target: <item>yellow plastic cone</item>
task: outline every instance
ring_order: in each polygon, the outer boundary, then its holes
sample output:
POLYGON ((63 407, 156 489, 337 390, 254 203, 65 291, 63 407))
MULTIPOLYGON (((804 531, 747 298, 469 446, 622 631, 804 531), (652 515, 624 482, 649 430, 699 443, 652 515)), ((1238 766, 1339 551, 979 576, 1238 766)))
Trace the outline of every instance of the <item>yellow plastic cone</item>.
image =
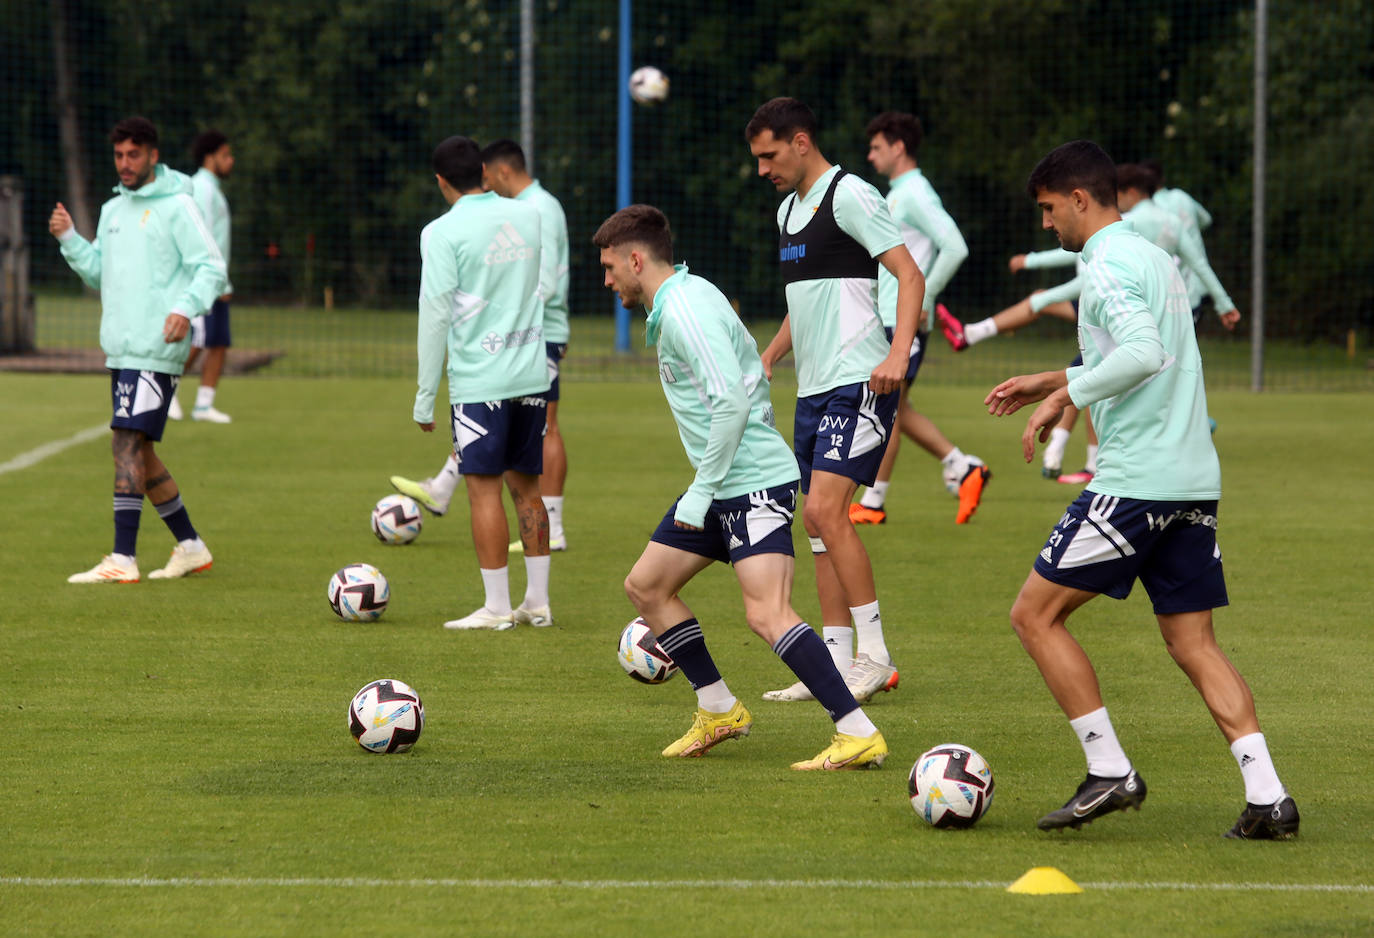
POLYGON ((1035 867, 1028 871, 1007 888, 1007 892, 1034 895, 1067 894, 1081 893, 1085 891, 1065 874, 1055 867, 1035 867))

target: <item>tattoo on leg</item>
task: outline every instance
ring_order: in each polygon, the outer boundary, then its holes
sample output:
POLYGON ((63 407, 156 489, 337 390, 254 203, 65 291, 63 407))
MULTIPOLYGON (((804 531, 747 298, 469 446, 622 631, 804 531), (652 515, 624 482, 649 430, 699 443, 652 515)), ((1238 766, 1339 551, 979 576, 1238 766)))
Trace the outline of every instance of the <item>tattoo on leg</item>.
POLYGON ((120 494, 143 495, 145 491, 142 445, 145 438, 143 434, 133 430, 115 429, 112 440, 112 449, 115 466, 115 492, 120 494))
POLYGON ((172 475, 164 469, 162 472, 151 478, 145 479, 145 491, 152 491, 156 489, 160 486, 172 480, 172 475))

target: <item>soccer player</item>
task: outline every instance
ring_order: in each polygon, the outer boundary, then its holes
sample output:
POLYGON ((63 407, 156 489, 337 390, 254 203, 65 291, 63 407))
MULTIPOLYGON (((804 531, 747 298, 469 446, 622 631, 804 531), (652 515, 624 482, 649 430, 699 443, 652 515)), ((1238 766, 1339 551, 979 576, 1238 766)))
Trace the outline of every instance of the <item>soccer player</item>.
MULTIPOLYGON (((825 637, 857 701, 897 686, 898 676, 885 642, 871 563, 847 511, 857 486, 873 483, 891 433, 923 302, 924 280, 877 189, 826 159, 815 141, 819 124, 810 109, 796 99, 779 97, 760 105, 744 131, 761 176, 787 195, 777 211, 780 261, 789 308, 779 331, 760 357, 770 379, 773 364, 795 346, 798 392, 793 445, 800 467, 804 525, 811 541, 825 637), (896 322, 891 340, 886 339, 878 309, 878 266, 885 267, 897 280, 896 322), (855 638, 858 654, 847 660, 855 638)), ((807 688, 800 684, 765 695, 767 699, 809 700, 807 688)))
MULTIPOLYGON (((541 252, 540 289, 544 302, 544 337, 550 384, 547 400, 546 428, 543 443, 543 472, 540 478, 541 496, 548 514, 550 551, 561 551, 567 549, 563 521, 563 494, 567 471, 566 451, 557 420, 560 391, 559 372, 570 335, 568 299, 569 287, 569 255, 566 217, 559 201, 530 176, 522 148, 513 140, 501 139, 483 147, 484 187, 506 198, 528 202, 538 209, 541 221, 541 252)), ((435 515, 445 513, 458 480, 455 458, 451 454, 438 475, 418 482, 396 475, 390 480, 397 489, 415 499, 435 515)), ((520 553, 524 544, 518 540, 510 544, 509 550, 520 553)))
MULTIPOLYGON (((192 321, 192 348, 185 366, 186 372, 191 369, 203 349, 205 354, 197 396, 191 415, 193 420, 224 424, 232 422, 230 416, 217 409, 214 403, 228 348, 231 344, 229 303, 232 297, 232 286, 227 281, 222 295, 215 300, 209 313, 192 321)), ((196 204, 205 219, 227 265, 230 254, 230 215, 227 201, 221 190, 221 182, 231 174, 235 161, 231 145, 226 136, 218 130, 208 130, 196 136, 192 146, 192 155, 199 168, 191 178, 196 204)), ((169 418, 179 420, 184 416, 174 394, 169 409, 169 418)))
POLYGON ((672 263, 672 239, 667 217, 650 205, 631 205, 608 218, 594 235, 607 286, 617 292, 625 308, 647 308, 646 342, 657 347, 661 385, 696 477, 665 515, 626 580, 625 591, 660 644, 691 682, 699 703, 690 730, 662 752, 669 757, 699 756, 721 741, 749 734, 753 719, 722 678, 708 650, 701 625, 679 595, 690 579, 716 561, 732 564, 741 587, 747 623, 793 671, 836 722, 832 743, 815 757, 791 765, 800 771, 879 767, 889 751, 883 737, 855 700, 822 640, 797 614, 789 602, 795 564, 791 534, 799 477, 797 461, 774 426, 768 383, 755 342, 723 295, 708 281, 672 263))
MULTIPOLYGON (((1161 164, 1155 160, 1146 160, 1138 164, 1151 174, 1154 187, 1152 199, 1178 218, 1180 239, 1192 241, 1196 235, 1196 250, 1205 261, 1206 253, 1202 240, 1201 232, 1212 224, 1212 215, 1188 193, 1182 189, 1166 187, 1161 164)), ((1211 287, 1220 288, 1220 283, 1206 284, 1191 267, 1183 270, 1185 283, 1189 290, 1189 297, 1195 324, 1201 319, 1201 304, 1204 296, 1210 292, 1214 299, 1218 295, 1211 287)), ((1232 330, 1239 317, 1238 310, 1229 322, 1226 315, 1217 307, 1223 326, 1232 330)))
POLYGON ((433 432, 435 398, 446 359, 455 465, 467 482, 472 534, 485 592, 484 605, 465 617, 443 623, 446 629, 508 630, 519 624, 550 627, 548 517, 539 495, 545 403, 543 395, 550 385, 543 352, 539 213, 532 205, 508 200, 483 189, 481 153, 468 137, 452 136, 439 143, 432 156, 439 190, 451 208, 424 228, 420 238, 422 263, 417 345, 419 379, 412 417, 424 432, 433 432), (508 574, 507 522, 501 491, 503 479, 513 498, 525 552, 527 589, 521 605, 512 611, 508 574))
MULTIPOLYGON (((931 322, 936 311, 947 312, 935 299, 969 253, 965 241, 935 191, 917 165, 916 154, 924 134, 919 119, 909 113, 885 112, 869 122, 866 131, 869 138, 868 160, 879 173, 891 180, 886 203, 909 251, 926 281, 921 324, 912 346, 898 404, 897 425, 902 432, 892 434, 876 478, 858 502, 849 506, 850 519, 856 524, 882 524, 886 519, 884 504, 903 433, 914 440, 941 463, 944 486, 960 500, 955 524, 965 524, 976 510, 991 473, 977 456, 966 455, 945 437, 932 420, 909 405, 908 396, 927 347, 931 322)), ((896 321, 897 283, 885 268, 879 268, 879 308, 887 337, 892 338, 896 321)))
POLYGON ((1096 143, 1077 141, 1055 148, 1032 171, 1027 188, 1042 211, 1042 226, 1055 232, 1066 250, 1082 253, 1086 264, 1079 310, 1079 339, 1085 363, 1067 370, 1013 377, 997 385, 984 399, 991 414, 1004 415, 1038 402, 1021 436, 1027 462, 1066 404, 1091 408, 1100 439, 1099 474, 1056 524, 1010 611, 1011 623, 1081 743, 1089 766, 1087 777, 1065 805, 1038 820, 1042 830, 1076 827, 1114 811, 1142 805, 1148 789, 1114 732, 1092 663, 1065 626, 1072 613, 1099 594, 1125 599, 1138 577, 1149 595, 1168 652, 1198 690, 1238 761, 1248 803, 1227 836, 1257 839, 1288 838, 1298 833, 1299 812, 1277 775, 1258 722, 1250 689, 1215 640, 1212 610, 1228 602, 1216 532, 1221 470, 1208 428, 1201 361, 1191 322, 1187 291, 1171 257, 1124 223, 1116 205, 1116 167, 1096 143))
POLYGON ((143 501, 146 495, 177 540, 167 565, 149 573, 149 579, 176 578, 211 568, 213 557, 190 520, 174 478, 155 452, 186 357, 192 319, 203 315, 226 286, 226 264, 192 197, 190 179, 158 162, 158 130, 144 117, 129 117, 116 124, 110 134, 119 184, 102 208, 94 243, 77 234, 66 208, 59 202, 50 216, 49 231, 60 241, 63 258, 88 286, 101 292, 101 342, 110 374, 112 447, 114 466, 114 549, 93 568, 67 578, 72 583, 139 582, 136 548, 143 501))

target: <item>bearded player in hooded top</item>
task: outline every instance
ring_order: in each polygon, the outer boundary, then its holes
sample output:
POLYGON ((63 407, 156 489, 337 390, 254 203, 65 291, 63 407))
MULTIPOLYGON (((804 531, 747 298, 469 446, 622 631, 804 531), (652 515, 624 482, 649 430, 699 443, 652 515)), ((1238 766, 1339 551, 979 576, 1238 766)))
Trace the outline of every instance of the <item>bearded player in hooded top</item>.
POLYGON ((697 757, 724 740, 748 735, 753 717, 724 682, 708 650, 701 626, 679 594, 690 580, 717 560, 733 565, 740 585, 748 624, 790 668, 836 723, 832 743, 815 757, 792 764, 798 771, 878 767, 889 752, 883 737, 854 699, 823 641, 790 606, 794 566, 791 530, 800 472, 792 453, 774 427, 768 382, 754 341, 722 294, 711 283, 672 262, 672 240, 667 218, 653 206, 631 205, 608 218, 594 236, 607 286, 617 292, 625 308, 647 308, 646 342, 657 347, 661 383, 686 453, 696 472, 691 485, 664 516, 625 582, 626 592, 661 646, 693 684, 698 704, 691 729, 662 752, 665 757, 697 757))

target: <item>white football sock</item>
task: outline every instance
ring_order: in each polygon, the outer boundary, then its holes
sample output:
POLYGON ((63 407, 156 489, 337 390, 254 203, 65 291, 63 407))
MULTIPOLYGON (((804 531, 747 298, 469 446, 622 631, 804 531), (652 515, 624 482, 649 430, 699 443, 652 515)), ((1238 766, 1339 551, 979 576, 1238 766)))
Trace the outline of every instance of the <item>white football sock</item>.
POLYGON ((504 566, 498 569, 479 568, 482 576, 485 594, 485 607, 488 611, 499 614, 509 614, 512 610, 509 595, 509 588, 508 567, 504 566))
POLYGON ((198 389, 195 402, 194 409, 206 409, 212 407, 216 394, 216 387, 209 387, 203 384, 198 389))
POLYGON ((959 447, 955 446, 941 459, 941 465, 947 468, 952 468, 967 463, 968 457, 961 451, 959 447))
POLYGON ((822 631, 824 643, 829 651, 837 669, 842 676, 853 663, 853 647, 854 629, 850 627, 840 627, 824 626, 822 631))
POLYGON ((882 509, 887 491, 890 485, 890 481, 875 481, 867 490, 859 503, 864 507, 876 510, 882 509))
POLYGON ((1097 469, 1098 444, 1088 444, 1086 450, 1086 458, 1085 469, 1089 472, 1096 473, 1097 469))
POLYGON ((116 564, 127 568, 135 563, 135 556, 113 553, 110 556, 112 562, 116 564))
POLYGON ((1121 746, 1113 729, 1106 707, 1101 708, 1069 721, 1079 740, 1087 760, 1089 774, 1107 778, 1120 778, 1131 772, 1131 763, 1121 746))
POLYGON ((446 504, 451 498, 460 479, 456 454, 450 453, 439 473, 430 480, 430 492, 438 500, 446 504))
POLYGON ((1043 454, 1043 464, 1050 466, 1062 466, 1064 454, 1070 437, 1070 430, 1056 426, 1051 431, 1050 439, 1043 454))
POLYGON ((849 607, 854 626, 857 641, 856 648, 857 653, 866 653, 877 663, 890 666, 891 660, 884 639, 879 604, 876 600, 871 603, 856 607, 849 607))
POLYGON ((562 520, 564 496, 547 496, 542 496, 548 518, 550 542, 564 538, 563 522, 562 520))
POLYGON ((699 708, 712 713, 721 714, 728 712, 735 704, 736 698, 729 690, 724 680, 720 679, 696 690, 699 708))
POLYGON ((862 708, 857 708, 834 722, 837 732, 860 737, 868 737, 877 732, 877 728, 866 715, 862 708))
POLYGON ((527 575, 527 587, 523 604, 530 608, 549 606, 549 586, 551 559, 549 555, 539 556, 531 556, 527 554, 524 561, 527 575))
POLYGON ((1247 803, 1257 805, 1272 805, 1282 797, 1284 789, 1273 765, 1263 733, 1254 733, 1239 738, 1229 746, 1240 768, 1245 787, 1247 803))
POLYGON ((998 334, 998 328, 993 319, 990 317, 979 322, 964 325, 964 336, 970 346, 990 338, 998 334))

